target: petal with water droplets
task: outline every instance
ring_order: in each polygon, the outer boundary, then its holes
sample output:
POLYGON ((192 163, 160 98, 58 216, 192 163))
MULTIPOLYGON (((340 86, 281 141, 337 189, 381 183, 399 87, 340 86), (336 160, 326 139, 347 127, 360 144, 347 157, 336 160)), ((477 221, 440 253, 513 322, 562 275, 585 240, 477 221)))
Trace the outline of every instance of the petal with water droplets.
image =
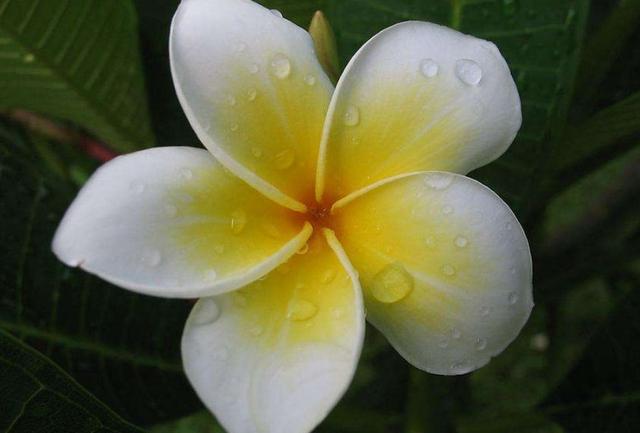
POLYGON ((328 243, 319 232, 312 237, 306 254, 293 256, 285 267, 273 271, 266 279, 258 281, 236 292, 200 300, 196 305, 187 322, 182 341, 182 353, 185 371, 200 398, 229 432, 257 432, 308 433, 325 417, 348 387, 356 367, 364 335, 364 314, 358 280, 338 242, 330 231, 325 231, 328 243), (330 269, 333 279, 323 278, 330 269))
POLYGON ((533 305, 531 256, 526 238, 517 220, 506 204, 489 189, 477 182, 461 175, 438 172, 424 172, 397 178, 348 201, 341 202, 334 208, 336 232, 353 264, 360 273, 369 320, 386 335, 390 342, 406 359, 417 367, 437 374, 462 374, 480 367, 504 349, 517 335, 529 316, 533 305))
POLYGON ((406 22, 391 27, 381 32, 364 45, 347 66, 336 87, 325 124, 318 168, 316 195, 331 200, 340 198, 352 192, 393 176, 423 170, 441 170, 464 174, 495 159, 508 148, 521 124, 520 98, 506 62, 493 44, 435 24, 420 22, 406 22))
POLYGON ((267 273, 303 247, 312 230, 310 226, 303 227, 293 216, 297 214, 276 204, 224 170, 206 150, 186 147, 164 147, 142 151, 117 158, 103 165, 86 184, 67 212, 54 238, 53 250, 62 261, 72 266, 78 266, 113 283, 137 292, 161 296, 190 298, 221 293, 240 287, 267 273))
POLYGON ((183 0, 173 20, 170 45, 172 74, 179 99, 192 126, 203 143, 227 168, 271 198, 288 207, 298 210, 304 210, 303 200, 313 195, 313 185, 322 127, 333 87, 316 58, 311 38, 306 31, 256 3, 239 0, 183 0))

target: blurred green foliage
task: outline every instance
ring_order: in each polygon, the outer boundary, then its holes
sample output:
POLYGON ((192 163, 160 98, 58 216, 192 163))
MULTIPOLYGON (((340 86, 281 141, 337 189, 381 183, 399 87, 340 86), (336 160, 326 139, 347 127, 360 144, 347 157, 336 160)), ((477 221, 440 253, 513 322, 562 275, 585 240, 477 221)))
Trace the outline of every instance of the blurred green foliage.
MULTIPOLYGON (((640 114, 640 0, 273 0, 262 2, 306 28, 314 11, 322 8, 334 28, 342 64, 374 33, 396 22, 413 19, 439 22, 496 42, 509 64, 522 97, 524 124, 514 144, 501 159, 471 174, 493 188, 511 205, 528 233, 534 258, 534 313, 520 337, 501 355, 480 371, 460 377, 432 376, 412 368, 370 327, 358 371, 349 391, 318 432, 453 432, 619 432, 640 430, 640 374, 636 371, 640 352, 640 114)), ((59 264, 48 249, 54 229, 78 187, 96 167, 76 138, 89 133, 120 151, 152 145, 199 145, 175 97, 168 62, 168 30, 177 0, 56 1, 0 0, 0 107, 7 109, 0 122, 0 309, 0 431, 47 432, 139 431, 118 417, 142 426, 151 433, 219 433, 223 431, 204 410, 184 378, 179 361, 179 338, 190 304, 134 295, 59 264), (73 135, 37 133, 16 121, 15 108, 49 115, 73 135), (64 414, 74 405, 81 407, 70 425, 49 413, 64 414)))

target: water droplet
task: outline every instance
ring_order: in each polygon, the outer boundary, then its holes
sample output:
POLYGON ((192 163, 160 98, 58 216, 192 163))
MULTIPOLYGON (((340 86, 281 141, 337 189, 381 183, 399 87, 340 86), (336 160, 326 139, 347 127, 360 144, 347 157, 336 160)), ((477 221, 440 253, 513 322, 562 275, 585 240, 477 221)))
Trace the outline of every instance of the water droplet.
POLYGON ((143 254, 142 258, 142 262, 151 267, 156 267, 160 264, 162 260, 162 256, 159 250, 148 250, 143 254))
POLYGON ((508 303, 511 305, 513 305, 517 303, 518 299, 518 294, 515 292, 510 292, 508 296, 508 303))
POLYGON ((510 270, 511 274, 516 274, 517 271, 515 267, 511 267, 510 270))
POLYGON ((180 171, 180 174, 183 179, 188 180, 192 179, 193 177, 193 173, 190 169, 186 168, 182 168, 180 171))
POLYGON ((256 99, 257 95, 257 90, 255 89, 249 89, 247 92, 247 98, 249 101, 253 101, 256 99))
POLYGON ((246 50, 247 46, 247 44, 243 42, 239 42, 234 45, 235 52, 242 52, 246 50))
POLYGON ((260 69, 258 64, 254 63, 252 63, 249 67, 249 72, 252 74, 256 74, 259 70, 260 69))
POLYGON ((448 339, 444 338, 438 342, 438 346, 441 348, 445 348, 448 347, 449 343, 448 339))
POLYGON ((281 53, 277 53, 271 60, 271 68, 272 72, 277 78, 281 79, 285 79, 290 75, 291 71, 291 64, 289 60, 285 55, 281 53))
POLYGON ((448 264, 446 264, 442 266, 441 270, 443 274, 450 277, 455 275, 456 274, 456 270, 455 269, 452 265, 448 264))
POLYGON ((420 70, 423 75, 428 78, 432 78, 438 74, 439 68, 438 64, 432 59, 423 59, 420 64, 420 70))
POLYGON ((310 86, 314 86, 316 82, 316 78, 313 75, 309 74, 310 75, 306 75, 304 79, 305 83, 310 86))
POLYGON ((239 209, 233 212, 231 216, 230 226, 232 233, 237 234, 241 233, 245 226, 247 221, 246 213, 243 210, 239 209))
POLYGON ((379 302, 386 303, 396 303, 407 297, 414 287, 414 282, 413 278, 400 263, 395 262, 388 265, 375 275, 373 281, 371 289, 373 295, 379 302))
POLYGON ((448 215, 452 213, 453 212, 453 208, 451 206, 447 205, 446 204, 443 208, 442 206, 441 212, 446 215, 448 215))
POLYGON ((30 53, 28 53, 24 55, 23 59, 24 63, 31 63, 35 61, 35 57, 34 54, 30 53))
POLYGON ((309 301, 300 299, 293 299, 289 304, 287 314, 287 318, 294 321, 304 321, 309 319, 316 315, 318 309, 316 305, 309 301))
POLYGON ((338 307, 336 307, 331 310, 331 314, 333 318, 337 319, 341 319, 345 314, 343 309, 338 307))
POLYGON ((263 153, 261 149, 259 147, 255 147, 255 146, 251 148, 251 152, 254 157, 259 158, 261 157, 263 153))
POLYGON ((279 18, 283 18, 283 16, 281 12, 279 10, 275 9, 272 9, 270 10, 273 15, 279 18))
POLYGON ((164 207, 165 214, 170 217, 174 217, 177 215, 178 211, 177 207, 175 205, 171 204, 166 204, 164 207))
POLYGON ((482 70, 480 66, 475 61, 468 59, 459 59, 456 63, 455 67, 455 71, 458 78, 464 83, 468 85, 477 86, 480 82, 482 78, 482 70))
POLYGON ((451 337, 454 339, 460 339, 462 334, 460 330, 456 328, 453 328, 451 331, 451 337))
POLYGON ((198 304, 198 309, 194 315, 194 323, 197 325, 206 325, 212 323, 216 321, 220 315, 220 309, 217 304, 212 298, 206 298, 201 300, 198 304))
POLYGON ((141 194, 146 189, 146 185, 142 182, 138 181, 133 181, 130 185, 130 189, 134 192, 138 194, 141 194))
POLYGON ((254 325, 249 329, 249 333, 253 336, 256 337, 261 335, 264 331, 263 327, 259 325, 254 325))
POLYGON ((350 126, 357 126, 360 121, 360 113, 358 108, 354 106, 348 106, 344 114, 343 120, 345 125, 350 126))
POLYGON ((481 351, 482 351, 486 348, 487 344, 487 340, 483 338, 477 338, 475 342, 475 346, 476 350, 481 351))
POLYGON ((211 282, 215 281, 218 277, 216 270, 212 269, 210 269, 205 272, 205 274, 204 279, 209 282, 211 282))
POLYGON ((451 364, 450 369, 451 373, 456 374, 461 374, 465 372, 466 372, 464 362, 456 362, 451 364))
POLYGON ((239 129, 239 125, 237 123, 233 123, 232 125, 231 123, 230 130, 235 132, 236 131, 239 129))
POLYGON ((215 253, 217 254, 221 254, 223 253, 225 249, 224 245, 218 244, 220 245, 215 245, 213 248, 215 253))
POLYGON ((434 237, 430 235, 425 238, 425 243, 428 248, 434 248, 436 244, 436 241, 434 237))
POLYGON ((276 154, 274 159, 276 168, 280 170, 284 170, 292 166, 295 160, 295 150, 288 148, 276 154))
POLYGON ((456 246, 459 248, 465 248, 468 244, 468 240, 466 237, 462 236, 457 236, 454 241, 456 246))
POLYGON ((243 308, 247 306, 248 302, 246 295, 242 293, 236 293, 234 297, 234 301, 235 305, 241 308, 243 308))
POLYGON ((327 269, 324 273, 322 277, 322 281, 324 284, 328 284, 334 280, 336 276, 336 271, 333 269, 327 269))
POLYGON ((490 309, 488 306, 482 306, 480 310, 480 315, 483 317, 487 317, 490 313, 491 310, 490 309))
POLYGON ((429 173, 424 175, 423 179, 426 186, 435 190, 443 190, 449 187, 452 182, 454 177, 452 175, 437 173, 429 173))
POLYGON ((296 253, 300 255, 302 255, 306 254, 309 250, 309 244, 307 243, 305 243, 296 253))

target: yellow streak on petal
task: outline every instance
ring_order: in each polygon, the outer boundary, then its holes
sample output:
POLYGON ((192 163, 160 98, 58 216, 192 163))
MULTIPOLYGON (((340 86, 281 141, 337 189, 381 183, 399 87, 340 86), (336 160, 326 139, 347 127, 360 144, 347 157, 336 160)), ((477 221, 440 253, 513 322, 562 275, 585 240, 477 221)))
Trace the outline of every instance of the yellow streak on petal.
POLYGON ((212 131, 218 138, 217 142, 230 156, 253 172, 296 200, 303 200, 312 194, 318 150, 324 119, 333 87, 318 66, 298 63, 278 52, 270 52, 261 56, 264 60, 258 64, 249 59, 240 58, 227 77, 228 84, 224 88, 226 92, 210 102, 216 109, 211 122, 212 131))
POLYGON ((176 179, 176 186, 168 195, 166 207, 167 212, 172 214, 175 221, 172 235, 178 248, 185 254, 196 272, 202 272, 213 281, 242 271, 258 264, 281 249, 284 244, 300 233, 302 227, 299 220, 294 217, 295 213, 276 204, 260 194, 231 174, 223 170, 202 170, 183 169, 180 179, 176 179))
POLYGON ((334 200, 382 179, 410 172, 448 167, 453 170, 460 153, 465 150, 459 146, 470 132, 464 123, 463 116, 469 116, 467 108, 462 107, 444 84, 440 75, 426 79, 414 70, 407 72, 405 77, 380 84, 345 89, 345 93, 334 108, 331 130, 325 130, 326 161, 321 160, 320 166, 326 163, 324 170, 319 169, 319 175, 325 177, 327 199, 334 200))
POLYGON ((240 322, 246 324, 245 332, 247 337, 254 337, 258 343, 268 347, 274 347, 283 343, 294 345, 311 342, 319 342, 336 343, 342 340, 341 336, 352 335, 360 324, 357 323, 357 309, 361 308, 351 278, 324 239, 321 232, 316 231, 310 240, 308 250, 303 254, 297 254, 266 277, 234 293, 235 304, 242 315, 240 322))

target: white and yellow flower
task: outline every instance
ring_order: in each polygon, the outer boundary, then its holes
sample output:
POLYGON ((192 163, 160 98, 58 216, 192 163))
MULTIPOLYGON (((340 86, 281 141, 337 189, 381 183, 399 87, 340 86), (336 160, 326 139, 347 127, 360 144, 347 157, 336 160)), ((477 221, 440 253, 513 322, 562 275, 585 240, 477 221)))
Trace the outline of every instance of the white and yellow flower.
POLYGON ((310 35, 281 16, 247 0, 183 0, 174 18, 170 43, 172 71, 178 97, 196 133, 208 150, 184 147, 155 148, 120 157, 100 168, 84 187, 62 221, 52 247, 60 259, 130 290, 164 297, 200 298, 187 321, 181 346, 185 370, 198 395, 230 433, 302 433, 311 431, 341 398, 354 373, 363 341, 366 305, 369 320, 413 366, 437 374, 464 374, 484 365, 516 337, 532 310, 532 265, 527 240, 514 214, 492 191, 464 174, 497 158, 508 148, 521 124, 520 99, 505 61, 494 44, 426 22, 404 22, 382 31, 362 47, 347 66, 335 89, 317 60, 310 35))

